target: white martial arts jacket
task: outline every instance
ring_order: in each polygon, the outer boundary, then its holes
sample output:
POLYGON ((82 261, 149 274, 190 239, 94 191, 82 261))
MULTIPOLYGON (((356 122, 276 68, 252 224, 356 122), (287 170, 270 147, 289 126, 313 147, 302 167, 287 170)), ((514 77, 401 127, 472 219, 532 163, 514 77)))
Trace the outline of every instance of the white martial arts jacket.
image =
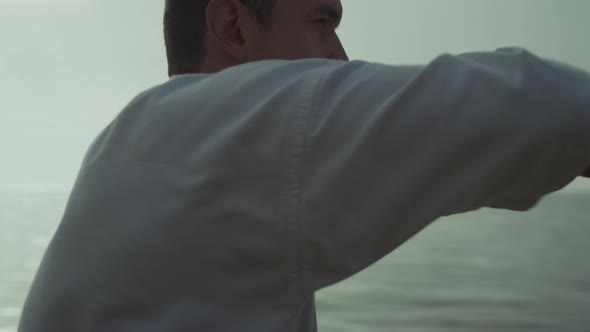
POLYGON ((264 331, 305 332, 316 331, 314 292, 351 276, 375 263, 439 217, 487 207, 524 211, 533 207, 544 195, 559 190, 576 178, 590 163, 590 75, 571 66, 539 57, 521 48, 504 48, 491 52, 441 55, 426 65, 396 66, 355 61, 347 62, 321 59, 260 61, 232 67, 215 74, 187 74, 173 78, 138 95, 95 139, 85 156, 62 221, 47 250, 27 298, 18 332, 165 332, 264 331))

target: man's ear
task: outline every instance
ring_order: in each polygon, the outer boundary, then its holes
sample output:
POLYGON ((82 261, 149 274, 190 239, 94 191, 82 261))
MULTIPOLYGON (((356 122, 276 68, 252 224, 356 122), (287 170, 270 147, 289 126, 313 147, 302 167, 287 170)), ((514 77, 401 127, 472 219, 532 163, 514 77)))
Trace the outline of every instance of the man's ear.
POLYGON ((254 18, 247 7, 240 3, 240 0, 211 0, 206 10, 207 29, 208 39, 211 42, 219 49, 235 60, 243 62, 248 59, 249 40, 250 36, 249 31, 253 22, 254 18))

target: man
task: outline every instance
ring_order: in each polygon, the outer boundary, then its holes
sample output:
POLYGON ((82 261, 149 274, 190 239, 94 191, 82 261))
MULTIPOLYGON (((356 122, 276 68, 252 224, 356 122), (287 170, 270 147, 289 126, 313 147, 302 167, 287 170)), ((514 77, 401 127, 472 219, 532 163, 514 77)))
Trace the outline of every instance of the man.
POLYGON ((164 21, 170 80, 138 95, 94 141, 84 159, 62 221, 46 253, 30 291, 19 326, 19 332, 282 331, 316 331, 314 292, 351 276, 376 262, 441 216, 487 207, 524 211, 533 207, 543 196, 566 186, 590 165, 590 75, 565 64, 544 60, 520 48, 504 48, 496 51, 440 56, 425 66, 391 66, 355 61, 349 62, 335 31, 343 11, 339 0, 167 0, 164 21))

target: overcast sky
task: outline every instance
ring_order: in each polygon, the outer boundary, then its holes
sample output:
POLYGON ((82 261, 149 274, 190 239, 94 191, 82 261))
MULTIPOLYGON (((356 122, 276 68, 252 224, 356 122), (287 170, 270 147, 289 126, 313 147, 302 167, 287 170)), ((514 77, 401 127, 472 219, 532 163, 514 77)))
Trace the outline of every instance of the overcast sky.
MULTIPOLYGON (((165 53, 162 34, 163 0, 0 0, 0 162, 0 191, 69 191, 75 179, 82 157, 92 140, 135 95, 147 88, 167 80, 165 53)), ((523 47, 541 56, 566 62, 590 71, 590 45, 588 41, 590 0, 343 0, 344 18, 339 33, 351 59, 356 59, 393 64, 425 64, 439 54, 487 50, 505 46, 523 47)), ((572 188, 590 191, 590 181, 577 181, 572 188)))

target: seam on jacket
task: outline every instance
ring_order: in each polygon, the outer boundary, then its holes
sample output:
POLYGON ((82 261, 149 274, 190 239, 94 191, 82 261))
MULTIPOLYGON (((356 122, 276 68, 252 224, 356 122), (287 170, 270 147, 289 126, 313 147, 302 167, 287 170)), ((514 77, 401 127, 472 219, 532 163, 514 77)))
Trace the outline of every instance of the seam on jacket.
MULTIPOLYGON (((302 198, 305 163, 306 147, 309 118, 320 84, 325 75, 323 71, 315 84, 302 94, 305 100, 296 108, 292 114, 289 137, 287 144, 287 177, 286 198, 287 240, 287 280, 288 292, 293 308, 293 314, 296 314, 304 297, 304 291, 303 264, 304 258, 302 233, 303 205, 302 198)), ((293 329, 298 324, 293 318, 293 329)))
MULTIPOLYGON (((307 214, 308 203, 304 201, 304 197, 302 197, 302 213, 300 233, 301 259, 302 287, 301 291, 304 298, 308 297, 309 293, 315 293, 311 283, 313 277, 312 264, 312 259, 309 245, 305 238, 306 221, 309 221, 307 214)), ((310 153, 311 137, 310 139, 311 125, 316 122, 318 113, 316 109, 321 88, 326 80, 328 70, 323 70, 319 75, 312 97, 308 112, 308 116, 305 129, 305 135, 303 144, 304 154, 307 158, 303 160, 303 175, 302 182, 306 177, 311 167, 310 162, 312 162, 309 157, 310 153)))

